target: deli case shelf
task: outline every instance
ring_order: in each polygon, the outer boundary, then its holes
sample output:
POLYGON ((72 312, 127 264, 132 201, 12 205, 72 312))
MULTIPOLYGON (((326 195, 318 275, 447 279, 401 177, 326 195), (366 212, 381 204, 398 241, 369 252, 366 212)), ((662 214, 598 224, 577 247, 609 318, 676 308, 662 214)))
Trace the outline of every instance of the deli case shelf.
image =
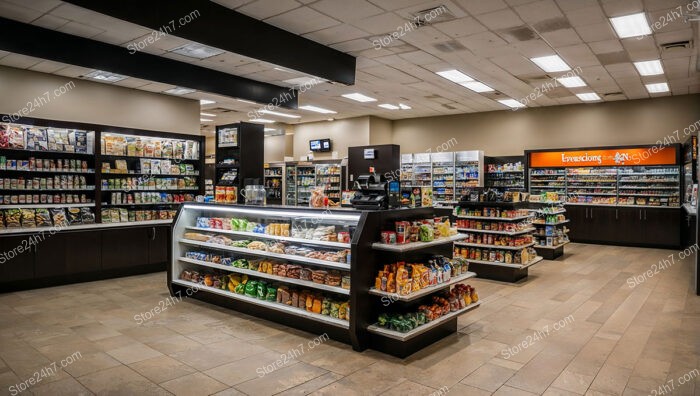
MULTIPOLYGON (((351 345, 357 352, 370 348, 403 358, 457 331, 457 317, 479 306, 479 301, 465 300, 428 317, 422 311, 415 313, 419 306, 427 310, 432 301, 446 301, 450 291, 463 293, 471 287, 461 284, 476 275, 468 270, 463 260, 455 271, 440 270, 440 279, 428 284, 411 284, 411 291, 380 289, 375 280, 377 269, 405 259, 413 262, 434 257, 451 256, 454 241, 462 236, 442 236, 415 248, 411 244, 402 252, 378 249, 376 244, 382 237, 380 230, 393 227, 395 222, 423 222, 421 228, 432 229, 436 214, 434 208, 402 209, 378 211, 359 211, 346 209, 328 210, 282 206, 253 206, 204 203, 186 203, 179 208, 172 230, 171 258, 167 276, 169 291, 173 296, 186 294, 198 299, 314 333, 326 333, 332 338, 351 345), (422 318, 422 322, 410 323, 399 319, 398 310, 409 311, 405 317, 422 318), (385 299, 396 301, 390 308, 382 304, 385 299)), ((433 233, 426 231, 420 235, 426 238, 433 233)), ((395 285, 403 285, 400 277, 395 285)), ((474 300, 479 298, 474 290, 474 300)))

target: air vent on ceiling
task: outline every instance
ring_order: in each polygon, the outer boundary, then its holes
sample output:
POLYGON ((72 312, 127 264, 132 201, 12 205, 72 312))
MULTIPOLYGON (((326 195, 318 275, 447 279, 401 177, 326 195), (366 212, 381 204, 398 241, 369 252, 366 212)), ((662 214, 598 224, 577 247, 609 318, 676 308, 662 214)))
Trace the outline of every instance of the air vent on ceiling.
POLYGON ((534 40, 539 38, 539 35, 532 29, 528 26, 523 25, 515 28, 505 29, 497 31, 498 34, 509 42, 524 41, 534 40))
POLYGON ((625 99, 625 96, 623 92, 621 92, 617 91, 619 92, 604 93, 603 96, 606 99, 611 99, 609 100, 616 99, 625 99))
POLYGON ((414 12, 410 14, 412 18, 411 21, 419 27, 436 23, 441 22, 447 21, 455 19, 454 14, 444 5, 440 5, 438 6, 423 10, 414 12))
POLYGON ((541 21, 534 24, 534 28, 537 32, 542 33, 552 32, 564 29, 568 29, 572 27, 567 18, 563 17, 558 17, 541 21))
POLYGON ((451 110, 456 110, 457 108, 453 106, 452 106, 449 104, 442 104, 443 107, 448 109, 451 110))
POLYGON ((619 52, 614 52, 599 54, 595 54, 601 64, 604 66, 614 64, 627 63, 631 62, 628 53, 625 51, 617 51, 619 52))
POLYGON ((455 40, 451 40, 440 43, 433 44, 433 47, 438 50, 445 53, 449 53, 466 50, 466 47, 457 41, 455 40))
POLYGON ((661 47, 662 52, 672 51, 681 49, 689 49, 693 48, 693 46, 692 41, 686 40, 685 41, 681 41, 669 43, 664 43, 660 44, 660 49, 661 47))

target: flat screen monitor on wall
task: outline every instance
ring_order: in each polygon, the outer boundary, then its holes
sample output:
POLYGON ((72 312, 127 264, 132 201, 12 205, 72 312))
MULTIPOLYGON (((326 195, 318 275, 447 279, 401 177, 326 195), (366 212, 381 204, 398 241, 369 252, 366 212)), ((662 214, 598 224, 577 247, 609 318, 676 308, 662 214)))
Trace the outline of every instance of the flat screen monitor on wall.
POLYGON ((330 139, 319 139, 315 140, 310 140, 310 150, 314 152, 330 152, 331 150, 331 143, 330 139))

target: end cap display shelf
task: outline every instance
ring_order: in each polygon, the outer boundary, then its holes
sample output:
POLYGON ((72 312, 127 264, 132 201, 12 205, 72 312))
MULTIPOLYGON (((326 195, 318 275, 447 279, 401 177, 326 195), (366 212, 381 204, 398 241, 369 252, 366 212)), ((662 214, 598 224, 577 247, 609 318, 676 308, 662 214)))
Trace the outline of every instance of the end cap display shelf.
POLYGON ((554 222, 547 221, 546 216, 561 215, 566 213, 565 207, 560 203, 551 203, 547 202, 537 203, 532 202, 532 212, 536 214, 536 218, 540 219, 544 217, 546 221, 540 221, 536 220, 532 222, 532 226, 537 230, 534 236, 537 242, 534 247, 538 254, 540 256, 547 260, 554 260, 564 254, 564 245, 569 244, 568 236, 568 232, 563 226, 571 222, 568 218, 554 222), (538 243, 544 238, 546 242, 546 238, 559 239, 564 239, 558 243, 544 244, 538 243), (551 235, 546 235, 546 229, 551 230, 551 235), (551 205, 543 209, 542 205, 551 205), (541 235, 544 231, 545 235, 541 235))

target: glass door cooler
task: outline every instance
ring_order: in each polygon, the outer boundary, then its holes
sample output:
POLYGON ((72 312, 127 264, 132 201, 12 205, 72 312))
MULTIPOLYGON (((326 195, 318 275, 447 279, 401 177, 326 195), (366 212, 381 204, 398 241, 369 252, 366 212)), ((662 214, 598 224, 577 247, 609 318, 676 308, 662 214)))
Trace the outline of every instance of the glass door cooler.
POLYGON ((435 153, 431 154, 432 170, 432 180, 433 198, 435 203, 450 203, 455 201, 455 177, 454 152, 443 152, 441 153, 435 153))

